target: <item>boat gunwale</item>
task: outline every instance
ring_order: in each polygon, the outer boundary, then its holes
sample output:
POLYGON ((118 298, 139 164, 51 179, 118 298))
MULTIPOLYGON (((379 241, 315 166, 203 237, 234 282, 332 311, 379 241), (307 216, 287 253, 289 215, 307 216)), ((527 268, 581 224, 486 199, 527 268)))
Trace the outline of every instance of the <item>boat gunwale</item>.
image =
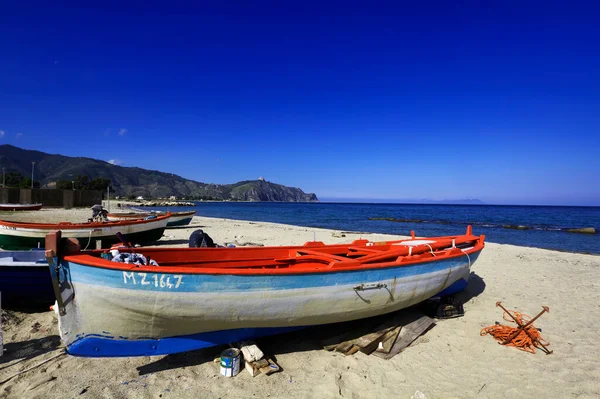
POLYGON ((31 229, 65 230, 71 230, 93 228, 133 225, 150 223, 167 219, 171 217, 171 213, 151 219, 122 220, 103 222, 89 222, 73 223, 69 222, 57 223, 45 223, 23 222, 15 222, 3 220, 0 220, 0 226, 5 226, 18 228, 31 229))
MULTIPOLYGON (((107 217, 118 218, 129 218, 144 217, 150 215, 159 215, 163 216, 165 214, 162 212, 154 212, 151 211, 147 212, 130 212, 118 213, 120 212, 114 213, 107 213, 107 217)), ((179 217, 184 216, 195 215, 196 211, 183 211, 179 212, 175 211, 176 212, 170 212, 172 217, 179 217)))
POLYGON ((172 216, 178 216, 176 217, 184 216, 195 215, 197 211, 183 211, 179 212, 175 211, 177 212, 171 212, 172 214, 172 216))
MULTIPOLYGON (((253 267, 228 268, 224 267, 157 266, 120 263, 92 256, 88 253, 78 253, 63 256, 65 261, 84 266, 116 271, 132 271, 150 273, 196 275, 242 275, 247 276, 258 275, 299 275, 377 270, 389 268, 415 266, 428 263, 448 260, 470 255, 481 251, 485 246, 485 236, 457 236, 455 237, 439 237, 435 239, 454 239, 458 237, 468 237, 474 244, 470 247, 463 249, 456 247, 445 248, 438 253, 441 255, 424 258, 419 255, 427 255, 428 253, 400 256, 394 261, 371 263, 364 264, 357 261, 333 266, 322 263, 312 262, 305 264, 270 264, 261 268, 253 267)), ((305 248, 300 246, 276 247, 282 250, 298 249, 305 248)), ((331 247, 347 248, 352 245, 344 244, 326 246, 331 247)), ((151 254, 153 249, 164 250, 168 248, 145 248, 145 252, 151 254)), ((229 250, 226 248, 216 248, 213 250, 229 250)), ((212 250, 212 248, 194 249, 197 250, 212 250)), ((190 250, 186 248, 179 248, 185 250, 190 250)), ((138 252, 144 254, 144 250, 138 252)), ((243 248, 249 250, 253 248, 243 248)))

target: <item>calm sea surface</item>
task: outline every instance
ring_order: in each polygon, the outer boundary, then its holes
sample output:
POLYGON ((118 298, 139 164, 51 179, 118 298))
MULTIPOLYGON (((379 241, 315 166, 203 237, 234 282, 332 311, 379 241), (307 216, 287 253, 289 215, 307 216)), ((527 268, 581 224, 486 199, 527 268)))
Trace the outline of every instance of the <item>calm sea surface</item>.
MULTIPOLYGON (((600 207, 511 206, 485 205, 382 204, 352 203, 278 203, 270 202, 256 203, 198 202, 196 207, 186 207, 169 208, 173 211, 196 210, 199 216, 214 217, 243 220, 260 221, 333 229, 344 231, 357 231, 407 235, 413 230, 420 236, 454 235, 464 233, 467 224, 473 225, 474 235, 485 234, 489 242, 502 243, 567 251, 600 254, 600 234, 584 234, 568 232, 568 229, 593 227, 600 232, 600 207)), ((155 210, 168 210, 158 206, 155 210)))

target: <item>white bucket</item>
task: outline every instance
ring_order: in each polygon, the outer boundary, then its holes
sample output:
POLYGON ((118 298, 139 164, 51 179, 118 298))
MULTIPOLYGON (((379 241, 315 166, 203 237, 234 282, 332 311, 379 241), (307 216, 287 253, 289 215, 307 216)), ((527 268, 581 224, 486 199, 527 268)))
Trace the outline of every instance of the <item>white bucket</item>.
POLYGON ((230 348, 221 352, 220 361, 220 374, 226 377, 233 377, 239 373, 240 363, 240 351, 235 348, 230 348))

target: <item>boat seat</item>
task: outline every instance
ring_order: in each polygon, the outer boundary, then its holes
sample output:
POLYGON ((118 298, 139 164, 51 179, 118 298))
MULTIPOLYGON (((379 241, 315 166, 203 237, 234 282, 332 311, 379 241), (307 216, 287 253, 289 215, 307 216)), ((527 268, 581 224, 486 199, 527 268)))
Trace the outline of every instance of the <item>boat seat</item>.
POLYGON ((274 259, 278 262, 287 262, 291 263, 302 262, 311 262, 324 263, 331 267, 342 267, 361 266, 360 262, 354 259, 344 257, 317 251, 301 249, 290 250, 289 258, 280 258, 274 259))
POLYGON ((376 253, 382 253, 382 252, 387 249, 377 249, 362 247, 348 247, 348 250, 353 251, 361 252, 376 253))

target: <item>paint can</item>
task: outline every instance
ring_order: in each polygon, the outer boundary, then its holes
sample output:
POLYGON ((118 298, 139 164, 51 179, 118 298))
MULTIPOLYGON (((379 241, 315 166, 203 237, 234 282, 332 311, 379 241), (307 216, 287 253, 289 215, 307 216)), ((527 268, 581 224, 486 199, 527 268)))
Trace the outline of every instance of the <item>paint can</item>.
POLYGON ((227 377, 233 377, 239 373, 240 361, 240 351, 235 348, 230 348, 221 352, 220 361, 220 374, 227 377))

